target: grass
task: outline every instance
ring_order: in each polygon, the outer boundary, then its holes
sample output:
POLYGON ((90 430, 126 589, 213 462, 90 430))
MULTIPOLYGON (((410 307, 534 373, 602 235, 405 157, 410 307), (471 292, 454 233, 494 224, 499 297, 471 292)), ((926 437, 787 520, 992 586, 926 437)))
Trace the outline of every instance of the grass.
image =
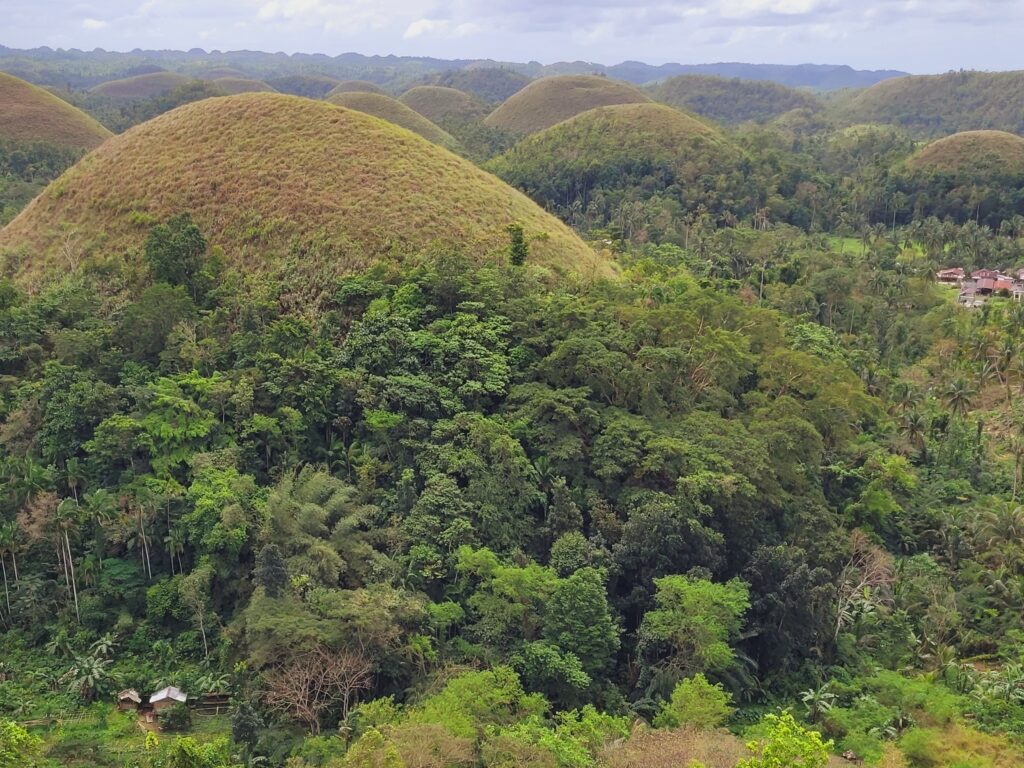
POLYGON ((327 94, 326 98, 330 100, 332 96, 344 93, 372 93, 385 95, 385 91, 374 83, 364 80, 346 80, 338 84, 327 94))
POLYGON ((499 104, 512 96, 531 82, 531 78, 524 74, 507 69, 488 66, 483 62, 458 70, 449 71, 433 77, 432 84, 451 87, 472 95, 488 104, 499 104))
POLYGON ((418 86, 406 91, 398 100, 434 123, 442 123, 446 121, 473 121, 482 120, 488 113, 487 106, 472 96, 456 89, 442 86, 418 86))
POLYGON ((57 146, 78 149, 93 149, 112 134, 91 117, 51 93, 12 76, 0 72, 0 140, 19 142, 29 141, 50 143, 57 146))
POLYGON ((273 92, 275 89, 263 81, 241 77, 232 77, 222 77, 212 80, 213 85, 230 95, 252 92, 273 92))
POLYGON ((530 242, 530 260, 562 272, 576 272, 589 277, 610 275, 610 267, 571 231, 524 196, 466 160, 403 129, 353 110, 341 109, 325 102, 278 94, 261 93, 215 98, 183 106, 109 140, 52 184, 0 233, 0 253, 21 284, 31 287, 81 261, 116 257, 143 242, 153 223, 188 210, 213 243, 221 247, 229 264, 263 273, 279 267, 294 242, 317 243, 329 256, 318 269, 338 275, 361 269, 383 255, 427 249, 433 245, 460 247, 476 258, 505 258, 509 241, 506 226, 520 221, 530 242))
POLYGON ((947 173, 952 175, 971 179, 1001 177, 1018 177, 1024 175, 1024 138, 1007 132, 991 130, 960 132, 927 145, 907 162, 911 170, 947 173))
POLYGON ((724 124, 736 124, 749 121, 764 122, 796 109, 821 109, 822 103, 811 94, 768 81, 751 81, 704 75, 681 75, 667 80, 649 90, 656 101, 687 110, 724 124))
POLYGON ((506 130, 519 134, 533 134, 584 112, 598 107, 621 104, 650 102, 650 98, 632 85, 602 77, 592 76, 554 76, 534 81, 511 97, 489 115, 484 122, 489 127, 506 130))
POLYGON ((190 78, 174 72, 155 72, 106 82, 95 86, 91 89, 90 93, 114 99, 146 99, 161 95, 189 82, 190 78))
POLYGON ((406 105, 386 95, 361 92, 348 92, 329 96, 328 100, 332 104, 365 113, 402 127, 413 132, 434 143, 452 149, 458 144, 451 135, 406 105))

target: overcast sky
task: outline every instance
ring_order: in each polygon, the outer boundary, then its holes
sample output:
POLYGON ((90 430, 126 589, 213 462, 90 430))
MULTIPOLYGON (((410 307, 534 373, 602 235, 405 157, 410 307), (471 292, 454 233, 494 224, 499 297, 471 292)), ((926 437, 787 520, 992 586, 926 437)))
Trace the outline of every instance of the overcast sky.
POLYGON ((337 54, 345 52, 549 62, 580 59, 609 64, 632 58, 652 63, 738 61, 761 63, 843 63, 860 68, 893 68, 922 73, 961 68, 1024 69, 1024 0, 675 0, 379 0, 93 0, 0 0, 0 44, 22 48, 41 46, 89 49, 175 48, 236 49, 337 54))

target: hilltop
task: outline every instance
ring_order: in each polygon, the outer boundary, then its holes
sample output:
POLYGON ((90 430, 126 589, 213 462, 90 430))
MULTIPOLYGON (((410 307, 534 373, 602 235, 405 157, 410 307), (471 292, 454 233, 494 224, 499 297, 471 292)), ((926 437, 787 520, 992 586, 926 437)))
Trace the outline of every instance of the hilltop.
POLYGON ((404 104, 386 95, 361 92, 349 92, 332 95, 327 100, 332 104, 368 114, 413 132, 434 143, 450 148, 455 147, 457 142, 450 134, 404 104))
POLYGON ((944 174, 969 179, 984 179, 1018 177, 1024 176, 1024 137, 1002 131, 984 130, 963 132, 932 142, 911 157, 907 164, 910 170, 944 174))
POLYGON ((504 251, 508 244, 507 224, 520 221, 531 243, 531 260, 565 271, 605 272, 596 255, 570 230, 519 193, 471 163, 411 133, 358 112, 292 96, 261 93, 217 98, 186 105, 111 139, 52 184, 0 233, 0 252, 7 252, 8 266, 24 283, 42 279, 55 267, 66 268, 66 255, 60 255, 64 233, 74 232, 78 258, 106 258, 140 244, 154 223, 186 210, 232 263, 264 272, 297 241, 340 253, 327 267, 338 274, 362 267, 382 254, 423 249, 433 243, 460 248, 477 257, 504 251))
POLYGON ((489 113, 486 105, 468 94, 453 88, 441 86, 417 86, 402 94, 399 101, 433 122, 438 124, 448 121, 473 121, 482 119, 489 113))
POLYGON ((505 180, 523 190, 541 204, 553 207, 569 219, 584 214, 596 199, 599 210, 591 211, 592 215, 609 219, 619 200, 643 199, 658 195, 674 199, 682 207, 734 205, 744 186, 738 170, 743 153, 728 141, 719 131, 688 115, 665 105, 649 103, 607 106, 588 111, 520 141, 513 149, 491 162, 488 167, 505 180))
POLYGON ((12 76, 0 73, 0 141, 27 142, 45 142, 57 147, 81 150, 94 148, 111 135, 109 131, 87 114, 45 90, 12 76))
POLYGON ((837 101, 832 111, 836 119, 851 123, 889 123, 906 128, 917 138, 935 138, 963 131, 988 129, 1024 133, 1024 112, 1020 106, 1024 101, 1024 71, 990 73, 986 72, 962 71, 940 75, 903 77, 884 81, 865 90, 852 93, 837 101))
POLYGON ((724 124, 736 124, 744 122, 765 122, 796 109, 819 109, 822 103, 813 95, 771 82, 731 79, 708 75, 682 75, 668 80, 651 89, 650 93, 655 100, 690 111, 724 124))
POLYGON ((340 83, 327 93, 326 98, 330 99, 332 96, 344 93, 350 93, 354 92, 361 93, 371 93, 385 95, 385 91, 377 85, 371 82, 364 80, 348 80, 340 83))
POLYGON ((114 99, 146 99, 162 95, 184 85, 189 82, 190 78, 174 72, 154 72, 102 83, 92 88, 90 93, 96 95, 114 99))
POLYGON ((445 72, 431 79, 430 84, 453 88, 472 95, 486 103, 493 104, 500 104, 527 86, 532 81, 528 75, 509 69, 490 66, 470 66, 465 69, 445 72))
POLYGON ((598 107, 630 103, 641 103, 651 101, 646 95, 632 85, 596 76, 567 75, 545 78, 535 81, 511 97, 485 119, 485 125, 521 134, 535 133, 581 113, 598 107))
POLYGON ((217 88, 229 95, 252 92, 272 92, 275 90, 268 84, 262 81, 248 78, 226 76, 217 78, 212 80, 212 84, 217 88))
POLYGON ((268 84, 276 90, 283 93, 317 99, 323 98, 339 84, 339 80, 331 76, 315 74, 297 74, 277 77, 267 80, 268 84))

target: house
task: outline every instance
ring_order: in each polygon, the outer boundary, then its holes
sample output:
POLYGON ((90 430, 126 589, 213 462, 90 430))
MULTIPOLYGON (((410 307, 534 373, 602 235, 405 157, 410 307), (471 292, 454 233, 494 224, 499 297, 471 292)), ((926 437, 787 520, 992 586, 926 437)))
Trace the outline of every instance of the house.
POLYGON ((965 278, 965 272, 963 268, 956 267, 958 268, 952 268, 939 270, 937 274, 937 281, 946 284, 957 284, 965 278))
MULTIPOLYGON (((149 699, 149 703, 151 711, 151 715, 153 719, 157 718, 161 712, 178 704, 184 704, 187 700, 187 695, 179 689, 173 686, 168 686, 152 694, 149 699)), ((147 715, 147 721, 152 722, 153 720, 147 715)))
POLYGON ((1020 268, 1015 271, 1015 275, 1016 279, 1020 281, 1024 281, 1024 268, 1020 268))
POLYGON ((993 289, 993 293, 1000 293, 1005 291, 1008 296, 1012 292, 1014 285, 1014 281, 1010 278, 1005 276, 1001 276, 994 281, 993 289))
POLYGON ((1000 276, 999 272, 989 269, 979 269, 971 273, 971 277, 976 280, 987 279, 995 280, 1000 276))
POLYGON ((1024 280, 1015 280, 1012 287, 1011 294, 1014 301, 1024 301, 1024 280))
POLYGON ((141 697, 135 689, 126 689, 121 691, 117 695, 117 706, 120 711, 134 711, 138 710, 142 702, 141 697))
POLYGON ((970 308, 976 308, 982 306, 985 302, 985 297, 978 294, 974 285, 975 281, 968 280, 958 295, 957 303, 962 306, 970 308))

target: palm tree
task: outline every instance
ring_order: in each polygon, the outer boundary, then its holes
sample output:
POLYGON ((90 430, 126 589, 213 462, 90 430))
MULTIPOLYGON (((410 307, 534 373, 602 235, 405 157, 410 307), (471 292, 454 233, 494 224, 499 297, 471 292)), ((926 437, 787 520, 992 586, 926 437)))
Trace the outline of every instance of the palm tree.
POLYGON ((80 508, 76 499, 66 498, 58 504, 55 514, 55 520, 57 528, 58 545, 66 581, 73 598, 76 615, 76 619, 80 620, 77 586, 73 554, 71 550, 69 531, 77 529, 80 508))
POLYGON ((11 608, 6 565, 6 558, 9 553, 12 561, 15 582, 17 586, 18 580, 18 574, 16 554, 18 539, 18 529, 16 524, 11 521, 0 526, 0 568, 2 572, 8 616, 11 612, 11 608))
POLYGON ((186 535, 184 530, 179 525, 171 528, 163 540, 170 559, 172 575, 174 575, 174 562, 176 557, 178 562, 178 573, 184 573, 181 560, 181 556, 185 550, 186 535))
POLYGON ((947 385, 942 393, 944 400, 951 411, 956 417, 964 418, 970 410, 973 399, 977 395, 977 390, 964 376, 959 376, 947 385))
POLYGON ((903 421, 903 431, 909 444, 917 450, 923 463, 927 464, 927 449, 926 434, 928 426, 928 419, 920 412, 915 410, 904 413, 903 421))

